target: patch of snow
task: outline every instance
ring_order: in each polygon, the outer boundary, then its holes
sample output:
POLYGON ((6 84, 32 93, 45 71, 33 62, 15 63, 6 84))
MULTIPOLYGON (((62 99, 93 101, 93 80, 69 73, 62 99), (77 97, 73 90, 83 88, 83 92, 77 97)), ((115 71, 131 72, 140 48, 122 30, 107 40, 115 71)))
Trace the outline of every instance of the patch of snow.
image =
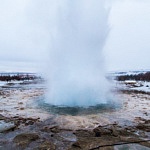
POLYGON ((115 76, 129 75, 137 75, 143 73, 150 72, 150 70, 140 70, 138 71, 119 71, 113 72, 109 72, 110 75, 115 76))
POLYGON ((142 91, 146 92, 150 92, 150 82, 142 82, 143 86, 139 87, 137 87, 131 88, 134 90, 142 91))
POLYGON ((0 87, 6 85, 7 83, 8 82, 2 81, 0 81, 0 87))

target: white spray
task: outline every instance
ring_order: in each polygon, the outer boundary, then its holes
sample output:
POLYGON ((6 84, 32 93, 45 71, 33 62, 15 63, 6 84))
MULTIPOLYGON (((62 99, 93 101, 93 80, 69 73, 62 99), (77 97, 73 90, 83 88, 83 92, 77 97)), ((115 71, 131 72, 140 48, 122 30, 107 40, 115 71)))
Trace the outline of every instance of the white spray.
POLYGON ((51 46, 49 56, 50 56, 48 64, 48 74, 49 83, 48 85, 49 89, 47 95, 46 102, 54 105, 77 106, 89 106, 98 104, 102 103, 106 103, 107 99, 106 96, 108 93, 108 87, 107 82, 105 78, 104 63, 103 54, 102 50, 103 50, 109 29, 108 22, 108 15, 109 11, 105 7, 104 0, 56 0, 55 5, 54 13, 53 22, 53 30, 51 33, 52 36, 51 41, 51 46))

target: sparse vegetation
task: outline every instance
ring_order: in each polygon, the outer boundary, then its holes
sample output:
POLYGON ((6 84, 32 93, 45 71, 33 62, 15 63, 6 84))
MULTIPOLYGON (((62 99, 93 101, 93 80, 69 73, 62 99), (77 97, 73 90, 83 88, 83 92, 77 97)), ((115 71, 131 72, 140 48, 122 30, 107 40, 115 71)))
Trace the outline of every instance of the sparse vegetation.
POLYGON ((150 81, 150 72, 145 72, 147 73, 142 73, 134 75, 133 74, 131 75, 124 75, 118 76, 117 75, 116 80, 121 81, 130 80, 143 81, 150 81))
POLYGON ((23 74, 18 74, 16 75, 0 75, 0 81, 5 81, 9 82, 14 81, 18 81, 31 80, 39 79, 40 77, 35 76, 37 75, 23 74))

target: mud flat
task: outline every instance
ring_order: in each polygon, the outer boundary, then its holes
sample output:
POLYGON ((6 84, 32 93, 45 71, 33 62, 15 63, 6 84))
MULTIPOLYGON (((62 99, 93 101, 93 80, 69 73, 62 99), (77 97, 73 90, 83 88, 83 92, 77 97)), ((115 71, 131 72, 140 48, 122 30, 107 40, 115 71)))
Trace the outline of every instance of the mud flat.
POLYGON ((120 104, 121 104, 119 108, 113 108, 108 110, 98 111, 95 113, 82 113, 82 111, 73 115, 65 113, 64 114, 58 113, 52 113, 37 106, 37 102, 39 98, 43 97, 46 89, 43 83, 28 83, 24 84, 8 84, 0 88, 0 105, 1 103, 0 112, 0 149, 9 150, 23 149, 46 150, 48 149, 53 150, 57 149, 60 150, 96 150, 100 149, 107 150, 131 149, 147 150, 150 149, 150 95, 143 93, 131 91, 120 91, 114 92, 114 97, 116 94, 120 104))

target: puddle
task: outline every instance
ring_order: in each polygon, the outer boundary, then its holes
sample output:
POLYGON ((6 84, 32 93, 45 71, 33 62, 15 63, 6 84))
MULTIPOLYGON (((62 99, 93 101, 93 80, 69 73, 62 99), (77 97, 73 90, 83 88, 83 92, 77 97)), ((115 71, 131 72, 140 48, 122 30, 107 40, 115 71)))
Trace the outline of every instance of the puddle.
POLYGON ((114 147, 114 150, 150 150, 150 148, 137 144, 127 144, 125 145, 119 145, 114 147))

